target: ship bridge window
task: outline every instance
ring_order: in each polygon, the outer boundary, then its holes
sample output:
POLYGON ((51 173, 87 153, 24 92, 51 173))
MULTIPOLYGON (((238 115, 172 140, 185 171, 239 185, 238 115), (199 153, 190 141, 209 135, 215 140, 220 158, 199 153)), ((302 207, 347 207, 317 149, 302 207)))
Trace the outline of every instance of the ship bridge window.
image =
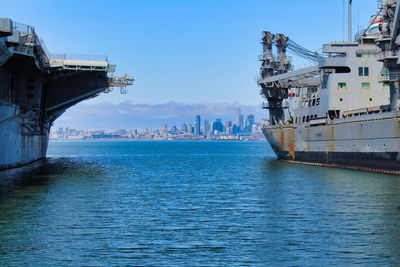
POLYGON ((337 52, 338 53, 331 52, 333 53, 328 53, 328 57, 330 58, 345 57, 346 57, 346 53, 344 52, 339 52, 341 53, 337 52))
POLYGON ((318 93, 318 91, 317 87, 309 87, 311 88, 307 88, 307 97, 310 97, 308 98, 312 97, 312 95, 316 93, 317 91, 318 93))
POLYGON ((322 89, 326 89, 327 87, 329 75, 328 74, 324 74, 323 77, 321 87, 322 89))
POLYGON ((348 87, 347 86, 345 82, 339 82, 338 85, 339 90, 340 89, 344 89, 348 87))
POLYGON ((376 57, 377 53, 374 51, 358 51, 357 53, 356 51, 356 56, 359 57, 376 57))
POLYGON ((335 73, 350 73, 351 71, 352 70, 348 67, 338 67, 336 68, 335 69, 335 73))
POLYGON ((371 44, 375 43, 375 39, 373 38, 362 38, 362 42, 365 44, 369 44, 367 43, 371 44))
POLYGON ((359 67, 359 76, 369 76, 369 67, 359 67))

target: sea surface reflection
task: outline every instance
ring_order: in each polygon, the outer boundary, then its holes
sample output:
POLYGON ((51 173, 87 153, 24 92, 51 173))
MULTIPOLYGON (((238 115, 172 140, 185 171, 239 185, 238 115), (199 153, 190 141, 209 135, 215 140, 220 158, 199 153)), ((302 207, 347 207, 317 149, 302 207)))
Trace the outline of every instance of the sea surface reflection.
POLYGON ((397 264, 400 260, 400 177, 396 176, 278 162, 266 142, 84 142, 50 142, 48 159, 29 167, 0 173, 0 265, 227 265, 266 265, 397 264))

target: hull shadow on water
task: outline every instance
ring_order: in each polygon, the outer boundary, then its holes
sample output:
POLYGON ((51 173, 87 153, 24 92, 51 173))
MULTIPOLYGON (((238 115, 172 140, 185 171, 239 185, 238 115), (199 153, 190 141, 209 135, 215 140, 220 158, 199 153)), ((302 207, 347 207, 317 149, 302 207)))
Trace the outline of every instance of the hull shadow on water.
POLYGON ((71 173, 75 173, 79 176, 79 172, 91 172, 95 174, 101 174, 101 168, 96 167, 95 164, 88 162, 75 160, 72 158, 62 158, 45 158, 23 167, 0 171, 0 201, 4 198, 16 191, 26 188, 35 187, 46 187, 50 185, 66 174, 71 173))

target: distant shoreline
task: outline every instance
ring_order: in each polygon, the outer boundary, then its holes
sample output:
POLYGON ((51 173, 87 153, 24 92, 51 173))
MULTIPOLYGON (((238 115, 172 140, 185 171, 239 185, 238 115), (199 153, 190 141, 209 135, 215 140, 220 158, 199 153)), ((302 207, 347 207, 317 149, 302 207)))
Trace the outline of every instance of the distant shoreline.
POLYGON ((203 142, 206 141, 211 142, 209 141, 216 142, 231 142, 254 141, 263 141, 267 139, 244 139, 240 140, 236 139, 182 139, 170 140, 166 139, 160 140, 144 140, 146 139, 140 140, 133 139, 119 138, 111 138, 109 139, 105 138, 103 139, 51 139, 48 141, 53 142, 61 141, 76 142, 88 141, 90 142, 107 141, 111 141, 115 142, 120 141, 135 142, 139 142, 143 141, 148 142, 161 142, 166 141, 170 142, 179 141, 191 142, 195 141, 199 141, 203 142))

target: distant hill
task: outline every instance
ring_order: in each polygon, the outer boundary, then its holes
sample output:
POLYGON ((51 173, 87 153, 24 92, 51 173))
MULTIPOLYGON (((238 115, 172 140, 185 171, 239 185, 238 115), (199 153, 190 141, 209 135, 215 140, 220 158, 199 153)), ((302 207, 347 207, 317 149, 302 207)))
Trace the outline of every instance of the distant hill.
MULTIPOLYGON (((191 104, 185 103, 170 102, 162 104, 140 104, 128 102, 124 102, 117 104, 106 102, 98 104, 88 104, 84 102, 71 108, 56 121, 54 127, 69 127, 81 129, 106 129, 127 128, 125 129, 151 127, 155 129, 160 128, 166 123, 169 126, 175 125, 179 128, 182 123, 194 123, 196 114, 201 115, 201 120, 207 119, 211 122, 218 118, 222 119, 223 123, 227 120, 234 120, 236 103, 208 103, 204 102, 191 104)), ((254 114, 256 122, 260 122, 262 118, 268 117, 266 111, 259 106, 241 105, 242 111, 245 118, 249 114, 254 114)))

